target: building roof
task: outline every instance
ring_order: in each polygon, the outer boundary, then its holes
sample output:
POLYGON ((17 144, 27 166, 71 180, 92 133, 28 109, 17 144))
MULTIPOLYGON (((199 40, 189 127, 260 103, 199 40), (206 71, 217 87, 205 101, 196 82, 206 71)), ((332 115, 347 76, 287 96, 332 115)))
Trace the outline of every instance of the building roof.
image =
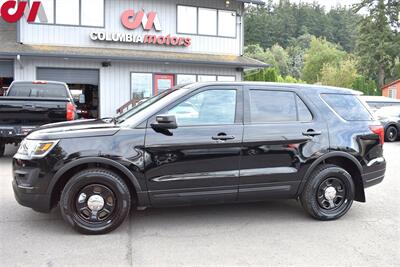
POLYGON ((382 89, 389 87, 398 83, 400 83, 400 79, 396 80, 382 86, 382 89))
POLYGON ((246 3, 256 4, 261 5, 265 5, 265 1, 261 0, 237 0, 235 1, 246 3))
POLYGON ((35 45, 21 44, 16 42, 17 29, 15 24, 8 24, 0 20, 0 56, 13 57, 18 55, 23 56, 46 57, 76 58, 97 59, 107 61, 134 61, 160 63, 167 63, 197 64, 213 66, 225 66, 241 68, 254 68, 267 67, 268 65, 260 61, 242 56, 189 53, 158 51, 148 51, 128 49, 112 49, 81 47, 52 46, 44 45, 35 45))

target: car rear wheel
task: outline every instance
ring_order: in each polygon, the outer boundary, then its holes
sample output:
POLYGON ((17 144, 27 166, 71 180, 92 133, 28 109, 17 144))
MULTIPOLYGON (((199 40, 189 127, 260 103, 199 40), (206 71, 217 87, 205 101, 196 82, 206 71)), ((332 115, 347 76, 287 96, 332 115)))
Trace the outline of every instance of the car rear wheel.
POLYGON ((350 174, 345 170, 335 165, 324 165, 319 167, 313 172, 306 185, 300 197, 300 200, 307 213, 316 219, 321 220, 334 220, 344 216, 351 207, 354 197, 354 183, 350 174))
POLYGON ((386 136, 386 140, 389 142, 393 142, 397 140, 398 138, 398 130, 395 126, 391 126, 387 128, 385 136, 386 136))
POLYGON ((3 157, 5 152, 5 144, 4 143, 0 143, 0 157, 3 157))
POLYGON ((123 179, 114 173, 104 169, 90 169, 78 173, 69 180, 64 189, 61 196, 60 203, 61 213, 65 221, 69 224, 76 230, 81 233, 88 234, 104 234, 112 231, 120 226, 129 214, 131 203, 131 196, 128 188, 123 179))

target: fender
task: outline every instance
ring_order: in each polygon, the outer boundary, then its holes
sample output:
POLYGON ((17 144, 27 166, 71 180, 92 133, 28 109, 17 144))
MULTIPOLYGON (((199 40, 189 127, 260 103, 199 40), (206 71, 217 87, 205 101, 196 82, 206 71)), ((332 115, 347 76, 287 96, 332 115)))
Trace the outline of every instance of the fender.
MULTIPOLYGON (((352 161, 357 167, 361 175, 363 173, 363 169, 362 166, 358 160, 353 156, 345 152, 339 151, 333 151, 325 154, 314 161, 308 169, 306 173, 303 177, 297 193, 298 195, 303 190, 308 178, 318 165, 325 160, 326 160, 333 157, 340 157, 348 159, 352 161)), ((364 194, 364 186, 362 182, 361 183, 362 188, 363 196, 364 194)))
POLYGON ((84 158, 76 160, 75 160, 65 165, 60 169, 57 171, 52 180, 49 186, 48 190, 48 194, 51 194, 56 184, 62 176, 64 174, 71 169, 75 167, 83 164, 94 163, 99 163, 109 165, 116 168, 126 175, 133 184, 138 195, 143 191, 137 179, 131 172, 131 171, 121 164, 113 160, 107 158, 97 157, 86 157, 88 158, 84 158))

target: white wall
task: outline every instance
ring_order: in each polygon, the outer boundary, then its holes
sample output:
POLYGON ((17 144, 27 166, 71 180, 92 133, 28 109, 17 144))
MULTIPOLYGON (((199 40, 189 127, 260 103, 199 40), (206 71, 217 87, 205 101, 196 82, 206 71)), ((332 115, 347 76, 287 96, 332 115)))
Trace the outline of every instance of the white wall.
MULTIPOLYGON (((22 43, 29 44, 54 45, 65 46, 94 47, 98 47, 166 51, 197 53, 222 54, 241 55, 242 28, 240 24, 237 24, 237 38, 232 38, 214 37, 190 35, 181 35, 176 33, 176 14, 177 4, 181 4, 215 8, 226 9, 224 0, 207 0, 201 1, 187 0, 106 0, 105 11, 106 9, 105 22, 105 29, 85 27, 65 26, 29 24, 25 20, 21 20, 20 25, 20 39, 22 43), (134 9, 135 11, 143 9, 147 12, 152 11, 156 11, 160 19, 162 30, 162 35, 172 34, 178 36, 187 36, 192 38, 192 45, 189 47, 173 47, 149 45, 140 44, 110 43, 93 42, 89 37, 90 32, 94 31, 103 30, 109 32, 133 33, 141 35, 143 32, 141 28, 133 31, 128 30, 123 27, 120 21, 120 17, 123 11, 128 9, 134 9)), ((240 6, 236 1, 232 0, 229 10, 240 11, 240 6)), ((153 34, 156 31, 152 30, 153 34)))
POLYGON ((100 69, 100 117, 106 117, 115 115, 115 110, 125 103, 130 100, 130 93, 131 89, 130 82, 130 72, 136 72, 162 73, 175 74, 184 74, 217 75, 236 76, 236 80, 241 81, 241 73, 234 69, 191 65, 162 65, 132 62, 112 62, 110 67, 105 68, 101 66, 101 61, 89 60, 79 60, 71 59, 67 60, 54 58, 34 58, 22 57, 21 64, 16 62, 14 66, 14 72, 15 80, 36 80, 36 71, 38 67, 68 68, 91 69, 100 69))

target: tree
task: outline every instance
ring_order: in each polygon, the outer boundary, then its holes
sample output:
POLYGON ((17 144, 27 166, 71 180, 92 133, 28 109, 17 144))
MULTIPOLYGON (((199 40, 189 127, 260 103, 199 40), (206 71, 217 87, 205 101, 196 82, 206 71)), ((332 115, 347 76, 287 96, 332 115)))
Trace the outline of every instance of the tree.
POLYGON ((306 53, 304 59, 304 66, 302 70, 302 79, 308 83, 315 83, 320 81, 321 77, 321 70, 325 64, 337 64, 344 59, 347 55, 347 53, 339 49, 337 45, 332 44, 324 39, 318 38, 313 38, 310 45, 310 49, 306 53))
POLYGON ((340 87, 351 88, 354 82, 358 77, 357 71, 356 64, 355 60, 351 59, 347 59, 338 63, 334 62, 324 64, 324 65, 321 71, 321 83, 325 85, 335 86, 340 87))
POLYGON ((363 92, 366 95, 378 95, 378 92, 376 83, 374 80, 368 79, 363 76, 358 76, 354 82, 353 83, 352 88, 359 91, 363 92))
POLYGON ((289 45, 286 50, 288 54, 289 58, 288 61, 289 75, 290 75, 298 79, 301 77, 301 72, 304 66, 304 56, 307 51, 310 47, 313 36, 309 34, 305 33, 297 38, 293 38, 289 41, 289 45))
POLYGON ((359 67, 362 72, 368 76, 376 78, 379 88, 383 86, 389 73, 393 72, 395 67, 396 57, 398 60, 400 52, 399 21, 399 11, 400 5, 398 0, 363 0, 360 4, 355 7, 356 12, 364 9, 368 11, 368 15, 361 20, 360 26, 359 37, 357 43, 357 53, 360 63, 359 67))

